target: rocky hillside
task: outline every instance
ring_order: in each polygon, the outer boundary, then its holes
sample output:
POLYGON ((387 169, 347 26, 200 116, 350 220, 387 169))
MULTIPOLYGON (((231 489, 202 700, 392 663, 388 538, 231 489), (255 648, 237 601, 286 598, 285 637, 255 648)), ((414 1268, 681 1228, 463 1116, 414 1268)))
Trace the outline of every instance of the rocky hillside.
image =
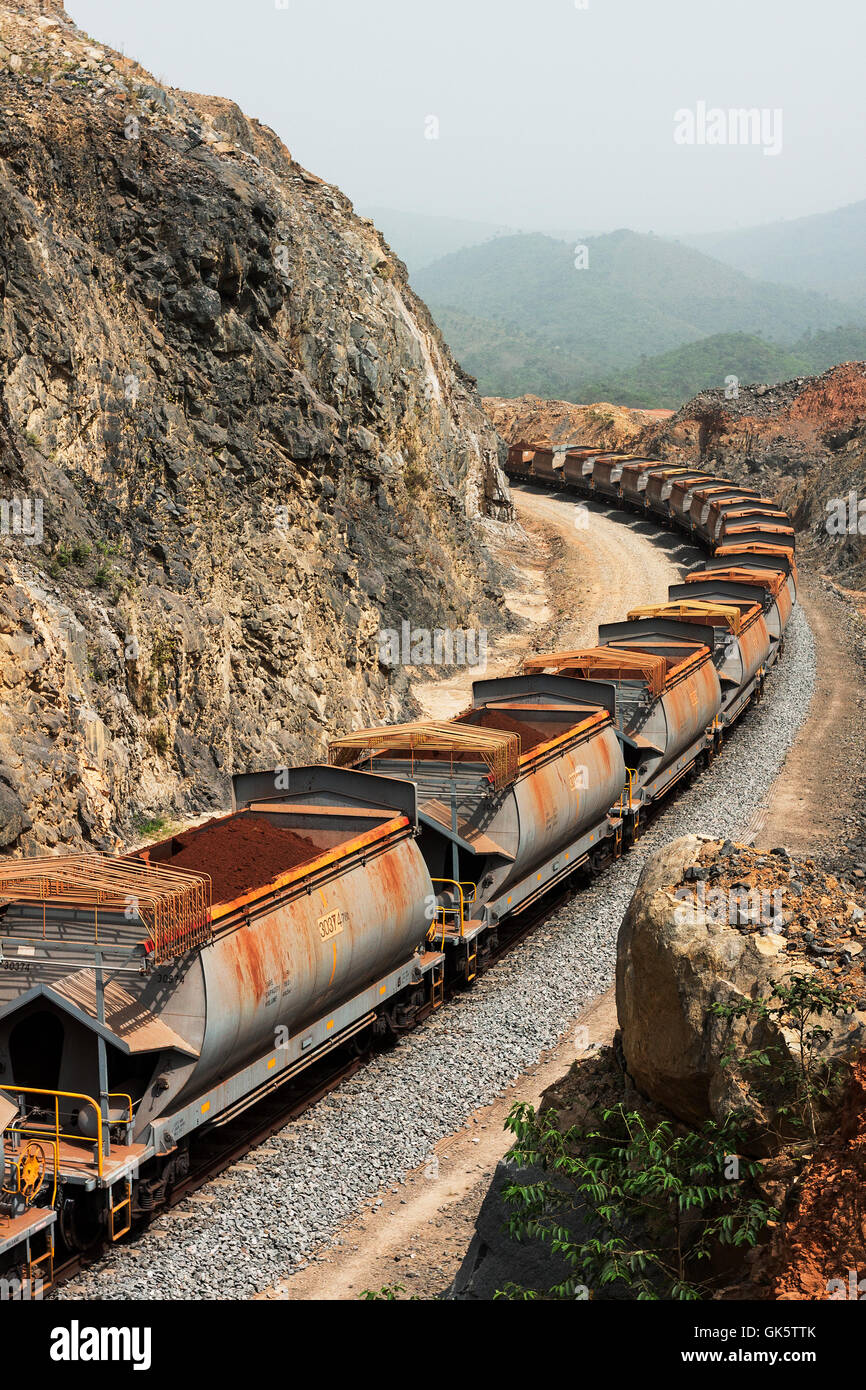
POLYGON ((377 632, 406 618, 419 626, 477 627, 500 616, 499 578, 483 544, 491 526, 511 516, 497 437, 395 257, 339 191, 298 166, 275 135, 227 101, 164 89, 134 62, 90 40, 52 0, 0 6, 0 500, 0 846, 29 853, 88 842, 110 849, 134 835, 136 819, 223 807, 232 771, 322 756, 325 734, 396 716, 407 707, 407 679, 379 666, 377 632))
POLYGON ((843 577, 851 589, 866 587, 866 362, 849 362, 831 369, 818 377, 802 377, 776 385, 739 385, 737 398, 727 400, 724 389, 702 392, 670 418, 650 425, 640 438, 639 447, 651 457, 690 462, 699 457, 732 478, 760 482, 762 488, 778 496, 801 529, 812 531, 823 567, 843 577), (833 504, 847 498, 853 490, 864 504, 863 516, 846 516, 855 526, 843 535, 827 529, 828 518, 838 510, 833 504))
POLYGON ((517 399, 485 397, 482 403, 487 414, 501 435, 510 443, 528 441, 536 445, 549 447, 585 444, 602 448, 627 448, 656 421, 669 418, 673 412, 630 409, 604 402, 587 405, 577 405, 567 401, 545 400, 535 395, 525 395, 517 399))

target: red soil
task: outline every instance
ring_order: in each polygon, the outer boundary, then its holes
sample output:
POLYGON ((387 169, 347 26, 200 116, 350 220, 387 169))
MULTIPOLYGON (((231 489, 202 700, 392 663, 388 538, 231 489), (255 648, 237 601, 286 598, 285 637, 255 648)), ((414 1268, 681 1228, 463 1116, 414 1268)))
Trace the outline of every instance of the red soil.
POLYGON ((159 862, 168 867, 177 867, 207 873, 212 877, 212 902, 226 903, 243 894, 268 883, 280 875, 316 857, 321 852, 313 841, 288 829, 273 826, 267 820, 243 814, 226 819, 215 820, 173 839, 172 844, 180 847, 178 852, 159 862))
POLYGON ((776 1275, 771 1297, 783 1300, 825 1300, 852 1297, 849 1286, 854 1286, 856 1299, 866 1298, 866 1060, 862 1055, 854 1070, 837 1131, 820 1146, 805 1175, 795 1211, 784 1227, 777 1253, 782 1271, 776 1275), (844 1287, 828 1291, 829 1280, 841 1280, 844 1287))

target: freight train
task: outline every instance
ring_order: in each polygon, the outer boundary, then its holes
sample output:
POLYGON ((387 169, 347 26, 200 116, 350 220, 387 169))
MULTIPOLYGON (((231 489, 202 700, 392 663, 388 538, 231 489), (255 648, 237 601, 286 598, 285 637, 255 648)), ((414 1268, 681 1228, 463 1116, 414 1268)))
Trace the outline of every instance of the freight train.
POLYGON ((638 836, 649 810, 697 766, 711 762, 782 651, 797 588, 793 529, 772 501, 701 470, 591 448, 541 449, 518 443, 509 450, 509 475, 628 507, 681 529, 708 549, 711 558, 659 602, 600 628, 596 648, 534 655, 518 675, 475 683, 470 706, 456 718, 363 730, 332 740, 327 764, 235 776, 231 813, 122 857, 89 854, 0 860, 0 1297, 28 1298, 52 1287, 56 1256, 122 1237, 185 1180, 195 1137, 215 1132, 332 1051, 399 1035, 442 1005, 450 988, 470 985, 531 907, 564 882, 616 860, 638 836))

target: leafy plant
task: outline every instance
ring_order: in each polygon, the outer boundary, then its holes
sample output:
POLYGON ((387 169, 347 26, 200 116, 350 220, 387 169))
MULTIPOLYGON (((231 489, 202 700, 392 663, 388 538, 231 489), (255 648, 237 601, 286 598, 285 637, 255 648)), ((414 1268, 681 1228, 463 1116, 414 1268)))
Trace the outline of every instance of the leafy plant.
POLYGON ((167 731, 163 725, 159 725, 158 727, 150 732, 148 736, 151 745, 156 753, 160 756, 165 756, 169 748, 169 736, 167 731))
POLYGON ((797 1046, 792 1053, 780 1041, 740 1054, 733 1044, 721 1059, 724 1066, 731 1066, 735 1061, 751 1079, 758 1097, 769 1102, 774 1115, 787 1120, 796 1128, 807 1129, 813 1141, 817 1136, 817 1107, 831 1100, 844 1071, 843 1063, 820 1056, 825 1043, 832 1037, 831 1030, 818 1020, 852 1012, 854 999, 845 987, 826 982, 813 975, 793 974, 785 980, 773 982, 768 996, 714 1004, 711 1011, 719 1017, 730 1019, 752 1017, 793 1033, 797 1046))
POLYGON ((543 1240, 573 1272, 542 1296, 511 1284, 496 1296, 516 1300, 541 1296, 554 1300, 586 1297, 589 1289, 625 1286, 641 1300, 703 1298, 713 1285, 710 1273, 702 1280, 697 1273, 720 1245, 752 1246, 776 1212, 760 1196, 751 1181, 760 1173, 760 1164, 735 1155, 742 1136, 733 1119, 706 1123, 699 1131, 681 1129, 666 1119, 653 1124, 621 1104, 604 1112, 601 1126, 584 1132, 574 1128, 562 1133, 554 1109, 537 1114, 531 1105, 519 1104, 513 1108, 506 1125, 516 1136, 513 1158, 521 1168, 538 1167, 556 1178, 529 1184, 513 1183, 505 1189, 504 1198, 514 1210, 507 1227, 512 1238, 543 1240), (581 1231, 576 1235, 568 1223, 569 1214, 577 1216, 581 1231))
POLYGON ((172 823, 169 817, 158 816, 153 818, 135 817, 133 822, 136 832, 144 837, 156 836, 161 832, 168 829, 172 823))

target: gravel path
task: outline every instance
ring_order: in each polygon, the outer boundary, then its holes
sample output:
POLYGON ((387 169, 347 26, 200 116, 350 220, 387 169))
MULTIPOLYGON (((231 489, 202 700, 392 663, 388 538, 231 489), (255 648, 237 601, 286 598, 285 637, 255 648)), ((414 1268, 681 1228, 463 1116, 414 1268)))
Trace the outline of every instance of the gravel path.
POLYGON ((427 1159, 436 1141, 460 1128, 470 1113, 508 1086, 571 1026, 582 1005, 610 986, 613 979, 617 930, 644 862, 659 845, 685 832, 740 836, 771 785, 808 710, 816 676, 814 640, 801 610, 796 608, 790 624, 785 657, 767 681, 765 701, 751 710, 712 768, 675 798, 629 855, 565 905, 477 983, 471 993, 458 997, 390 1052, 382 1054, 301 1119, 269 1141, 253 1167, 237 1167, 176 1210, 160 1216, 159 1223, 136 1242, 116 1249, 106 1262, 58 1291, 60 1299, 228 1299, 248 1297, 308 1262, 311 1252, 361 1206, 427 1159))

